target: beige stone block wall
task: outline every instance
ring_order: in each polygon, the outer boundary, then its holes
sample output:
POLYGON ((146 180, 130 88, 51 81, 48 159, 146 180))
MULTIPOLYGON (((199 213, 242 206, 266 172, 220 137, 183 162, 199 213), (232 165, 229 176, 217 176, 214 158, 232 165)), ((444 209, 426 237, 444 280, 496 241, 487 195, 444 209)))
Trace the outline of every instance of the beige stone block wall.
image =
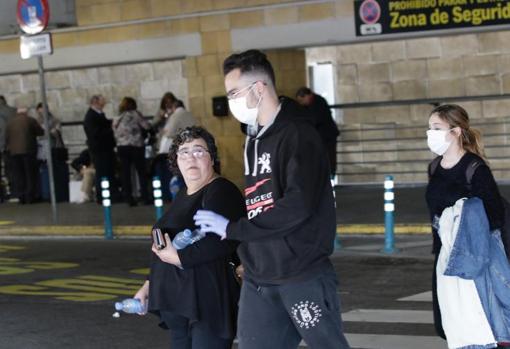
MULTIPOLYGON (((307 64, 322 62, 332 62, 336 68, 336 100, 340 103, 347 103, 414 99, 488 95, 510 93, 510 50, 507 43, 510 38, 510 31, 484 33, 344 45, 313 48, 307 50, 307 64)), ((395 175, 397 181, 419 181, 424 179, 421 169, 432 156, 426 147, 425 132, 430 111, 433 107, 424 103, 405 107, 343 109, 343 126, 347 129, 375 124, 381 127, 392 121, 398 126, 416 126, 417 128, 399 130, 394 138, 384 131, 341 134, 350 142, 339 143, 340 160, 357 159, 354 164, 340 166, 342 172, 372 172, 372 175, 345 175, 340 178, 346 181, 382 180, 384 176, 375 172, 403 171, 408 173, 395 175), (363 140, 376 136, 386 138, 386 143, 392 143, 398 147, 399 151, 384 147, 384 142, 368 142, 363 140), (359 152, 359 146, 363 153, 349 154, 349 148, 359 152), (394 154, 398 154, 396 161, 388 161, 394 154), (377 166, 373 166, 372 161, 381 161, 377 166), (399 140, 403 137, 412 140, 399 140)), ((475 127, 480 128, 483 134, 488 136, 483 140, 489 147, 508 144, 507 125, 484 125, 497 120, 510 118, 510 102, 504 99, 494 100, 457 102, 467 110, 475 127)), ((510 179, 509 172, 500 171, 496 173, 496 179, 510 179)), ((497 160, 498 168, 510 167, 510 162, 497 160)), ((490 148, 488 154, 503 156, 495 150, 504 148, 490 148)))
MULTIPOLYGON (((183 75, 184 71, 183 67, 184 61, 178 60, 109 66, 46 72, 47 95, 49 108, 53 114, 64 122, 75 121, 82 121, 87 110, 90 97, 95 94, 103 94, 108 101, 104 111, 109 119, 117 116, 118 105, 123 97, 128 96, 135 98, 140 111, 145 115, 154 115, 158 109, 160 100, 164 92, 171 91, 186 104, 189 105, 187 80, 183 75)), ((34 107, 41 100, 38 74, 18 74, 12 75, 0 76, 0 85, 8 103, 17 107, 34 107)), ((81 126, 63 128, 64 139, 72 154, 77 153, 85 145, 85 135, 81 126)))

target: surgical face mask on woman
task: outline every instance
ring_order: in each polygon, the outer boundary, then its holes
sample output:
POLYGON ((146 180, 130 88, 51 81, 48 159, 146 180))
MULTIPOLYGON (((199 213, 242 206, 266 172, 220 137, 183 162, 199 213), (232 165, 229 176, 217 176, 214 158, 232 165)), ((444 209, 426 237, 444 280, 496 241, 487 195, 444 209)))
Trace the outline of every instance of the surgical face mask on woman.
POLYGON ((262 99, 262 96, 260 96, 255 107, 250 109, 247 105, 247 96, 255 85, 254 83, 238 91, 237 94, 241 92, 246 89, 248 89, 246 96, 229 99, 229 107, 234 117, 239 121, 246 124, 251 126, 255 126, 257 121, 258 111, 258 107, 262 99))
POLYGON ((430 150, 434 153, 440 156, 444 154, 448 149, 452 142, 446 141, 446 137, 451 130, 451 129, 447 130, 427 130, 427 143, 430 150))

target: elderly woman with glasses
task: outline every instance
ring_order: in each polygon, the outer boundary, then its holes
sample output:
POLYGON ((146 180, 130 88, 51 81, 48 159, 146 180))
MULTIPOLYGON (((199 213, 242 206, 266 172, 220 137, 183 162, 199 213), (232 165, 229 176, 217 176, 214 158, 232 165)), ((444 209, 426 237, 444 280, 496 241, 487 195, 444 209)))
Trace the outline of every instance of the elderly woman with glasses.
POLYGON ((194 213, 201 208, 218 211, 231 219, 238 219, 246 214, 244 200, 241 193, 233 183, 220 176, 220 164, 214 137, 202 127, 193 126, 182 130, 174 140, 169 153, 169 159, 171 170, 177 170, 184 179, 185 187, 178 193, 169 210, 156 223, 153 229, 159 229, 163 232, 167 247, 158 250, 153 242, 150 275, 135 296, 145 304, 148 302, 148 311, 159 315, 162 321, 162 326, 169 329, 172 349, 193 349, 199 348, 218 349, 231 348, 236 332, 235 327, 239 294, 239 287, 233 274, 232 265, 238 261, 235 251, 237 246, 236 242, 221 240, 216 234, 209 234, 185 248, 176 250, 171 242, 177 234, 185 229, 196 230, 193 218, 194 213))

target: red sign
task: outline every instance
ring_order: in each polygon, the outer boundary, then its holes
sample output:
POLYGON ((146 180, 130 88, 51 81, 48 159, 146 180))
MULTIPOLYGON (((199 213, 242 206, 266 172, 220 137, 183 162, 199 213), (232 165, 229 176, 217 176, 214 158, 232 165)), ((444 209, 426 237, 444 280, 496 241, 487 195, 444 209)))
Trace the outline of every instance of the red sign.
POLYGON ((17 13, 17 21, 20 27, 25 33, 30 34, 36 34, 41 32, 47 27, 49 19, 49 8, 47 0, 18 0, 17 13))

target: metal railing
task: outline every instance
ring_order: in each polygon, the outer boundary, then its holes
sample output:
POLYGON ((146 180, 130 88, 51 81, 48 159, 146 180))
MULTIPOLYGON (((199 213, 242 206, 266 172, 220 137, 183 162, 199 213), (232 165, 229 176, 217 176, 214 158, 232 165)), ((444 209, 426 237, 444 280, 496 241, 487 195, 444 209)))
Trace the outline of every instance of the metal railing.
MULTIPOLYGON (((426 144, 426 137, 425 132, 428 127, 426 121, 422 124, 400 124, 396 122, 375 123, 371 122, 359 127, 352 127, 348 125, 341 129, 341 134, 337 141, 337 163, 336 174, 343 178, 347 177, 372 174, 381 177, 388 174, 388 171, 380 170, 376 167, 394 163, 405 165, 419 164, 423 165, 423 170, 413 169, 411 165, 409 169, 396 169, 389 174, 421 174, 426 171, 426 167, 432 156, 426 144), (383 159, 372 159, 379 154, 387 153, 390 152, 405 153, 420 152, 430 154, 430 158, 398 159, 387 160, 383 159), (341 160, 349 155, 360 156, 364 154, 371 154, 370 159, 361 161, 351 160, 341 160), (378 142, 388 142, 388 146, 383 146, 376 148, 378 142), (360 149, 345 149, 348 145, 352 148, 356 144, 360 144, 360 149), (363 149, 363 144, 371 144, 367 149, 363 149), (366 168, 361 169, 362 165, 370 165, 366 168), (404 135, 398 135, 402 131, 406 131, 404 135), (415 129, 416 136, 411 135, 415 129), (380 135, 386 131, 388 135, 380 135), (369 166, 375 166, 371 171, 369 166), (360 170, 356 171, 356 165, 360 170), (348 171, 344 169, 350 167, 348 171)), ((510 151, 507 155, 497 152, 510 146, 510 139, 508 130, 510 131, 510 116, 487 119, 473 119, 470 125, 482 131, 486 151, 491 154, 488 160, 510 160, 510 151), (484 128, 488 132, 483 132, 484 128)), ((350 103, 330 105, 331 109, 351 109, 415 105, 422 104, 430 104, 431 108, 444 103, 455 102, 460 104, 464 101, 480 101, 510 99, 510 94, 500 94, 496 95, 487 95, 422 99, 411 99, 392 101, 350 103)), ((510 171, 510 165, 492 167, 492 171, 510 171)), ((356 184, 353 182, 344 180, 339 184, 356 184)))

